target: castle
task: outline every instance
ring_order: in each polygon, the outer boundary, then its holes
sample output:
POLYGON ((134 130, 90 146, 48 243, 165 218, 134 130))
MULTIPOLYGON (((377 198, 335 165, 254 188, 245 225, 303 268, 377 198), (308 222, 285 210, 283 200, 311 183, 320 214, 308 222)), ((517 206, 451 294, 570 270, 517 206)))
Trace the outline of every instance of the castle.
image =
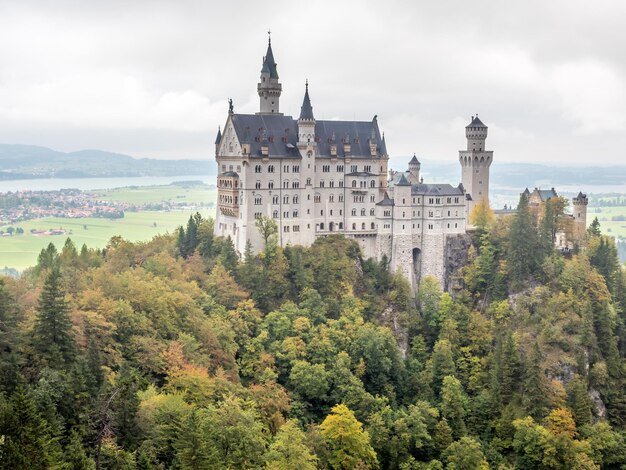
POLYGON ((386 257, 392 271, 401 270, 415 289, 421 277, 432 274, 444 283, 446 252, 451 239, 465 235, 468 225, 468 214, 478 201, 489 199, 489 168, 493 160, 493 152, 486 150, 487 128, 476 115, 465 129, 467 148, 458 152, 462 171, 462 183, 457 185, 424 183, 420 175, 420 163, 414 155, 404 173, 388 170, 389 158, 385 139, 375 115, 371 121, 315 120, 307 81, 299 117, 295 119, 280 112, 280 99, 282 92, 270 38, 257 89, 260 101, 259 112, 255 114, 235 114, 231 99, 223 132, 219 130, 215 143, 218 194, 215 235, 231 237, 237 251, 243 255, 248 240, 255 253, 263 249, 263 241, 254 221, 262 216, 273 217, 278 227, 279 245, 311 245, 316 238, 338 233, 358 241, 365 256, 380 260, 386 257))

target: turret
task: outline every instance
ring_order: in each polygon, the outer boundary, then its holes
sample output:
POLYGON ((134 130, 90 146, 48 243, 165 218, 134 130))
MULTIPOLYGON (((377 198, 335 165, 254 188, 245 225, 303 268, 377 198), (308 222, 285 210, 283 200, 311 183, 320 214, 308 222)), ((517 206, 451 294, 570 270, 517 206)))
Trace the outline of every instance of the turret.
POLYGON ((473 116, 470 123, 466 128, 467 150, 459 151, 459 159, 462 169, 462 183, 468 195, 470 196, 468 207, 468 213, 472 210, 475 204, 482 200, 489 203, 489 169, 493 159, 493 151, 489 151, 485 150, 485 143, 488 132, 487 126, 477 116, 473 116))
POLYGON ((219 149, 219 144, 220 146, 222 136, 220 127, 218 127, 218 131, 215 142, 215 153, 217 157, 219 149))
POLYGON ((419 183, 419 177, 421 165, 415 154, 412 158, 409 163, 409 179, 412 184, 416 184, 419 183))
POLYGON ((311 142, 315 142, 315 124, 316 122, 314 117, 309 95, 308 86, 308 79, 305 84, 305 93, 298 122, 298 144, 306 144, 311 142))
POLYGON ((587 211, 588 199, 586 195, 581 192, 577 196, 572 199, 574 223, 575 223, 574 232, 575 242, 580 243, 584 237, 587 227, 587 211))
POLYGON ((271 38, 269 38, 267 52, 263 59, 260 80, 257 87, 260 100, 260 110, 258 114, 280 114, 279 109, 279 100, 282 90, 282 86, 278 80, 277 65, 275 62, 271 45, 271 38))

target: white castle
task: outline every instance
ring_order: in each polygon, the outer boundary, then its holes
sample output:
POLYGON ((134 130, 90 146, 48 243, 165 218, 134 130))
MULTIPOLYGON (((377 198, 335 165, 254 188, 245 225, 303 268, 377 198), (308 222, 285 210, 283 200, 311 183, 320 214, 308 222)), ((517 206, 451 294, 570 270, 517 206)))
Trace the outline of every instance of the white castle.
POLYGON ((295 119, 280 112, 279 102, 282 90, 270 41, 263 62, 258 90, 261 105, 257 114, 237 114, 230 100, 228 116, 222 132, 218 130, 215 148, 218 167, 218 196, 215 235, 230 237, 237 251, 243 255, 248 240, 256 253, 263 249, 263 241, 254 221, 262 216, 273 217, 278 227, 279 245, 310 245, 319 237, 340 234, 358 241, 365 256, 380 260, 386 257, 392 271, 401 270, 415 290, 421 276, 434 275, 444 283, 446 275, 446 251, 451 239, 465 234, 469 213, 476 202, 482 199, 489 201, 489 170, 494 153, 485 149, 488 128, 475 116, 466 128, 467 149, 458 152, 462 171, 462 184, 426 184, 420 176, 420 163, 414 155, 405 172, 388 171, 389 158, 384 135, 380 131, 376 116, 370 121, 315 120, 307 83, 299 117, 295 119))

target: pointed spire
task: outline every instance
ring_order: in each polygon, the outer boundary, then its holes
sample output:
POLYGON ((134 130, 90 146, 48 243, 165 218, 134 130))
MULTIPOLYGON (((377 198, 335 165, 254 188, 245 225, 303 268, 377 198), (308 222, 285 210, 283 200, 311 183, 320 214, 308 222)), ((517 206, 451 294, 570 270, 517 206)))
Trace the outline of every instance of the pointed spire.
MULTIPOLYGON (((264 57, 263 62, 261 73, 269 73, 271 79, 278 79, 279 77, 277 71, 277 65, 275 62, 271 45, 271 35, 268 39, 268 46, 266 54, 264 57)), ((270 33, 268 30, 268 36, 270 33)))
POLYGON ((382 138, 379 149, 380 155, 387 155, 386 143, 385 138, 384 131, 382 137, 382 138))
POLYGON ((416 155, 415 152, 412 158, 409 163, 409 165, 419 165, 420 163, 418 159, 417 160, 416 155))
POLYGON ((221 141, 222 136, 221 132, 221 128, 222 127, 218 126, 218 132, 216 137, 215 144, 218 145, 221 141))
POLYGON ((314 121, 315 120, 310 100, 308 89, 308 78, 305 83, 305 93, 302 106, 300 115, 298 120, 310 120, 314 121))

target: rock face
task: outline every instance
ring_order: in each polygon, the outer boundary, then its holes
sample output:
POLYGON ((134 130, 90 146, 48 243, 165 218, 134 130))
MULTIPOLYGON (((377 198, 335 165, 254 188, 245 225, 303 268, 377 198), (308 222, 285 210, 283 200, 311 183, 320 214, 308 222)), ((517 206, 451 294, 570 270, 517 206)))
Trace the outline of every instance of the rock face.
POLYGON ((447 237, 446 242, 444 256, 444 291, 451 293, 453 295, 464 287, 460 278, 460 269, 467 264, 469 249, 472 243, 471 237, 467 234, 452 235, 447 237))

